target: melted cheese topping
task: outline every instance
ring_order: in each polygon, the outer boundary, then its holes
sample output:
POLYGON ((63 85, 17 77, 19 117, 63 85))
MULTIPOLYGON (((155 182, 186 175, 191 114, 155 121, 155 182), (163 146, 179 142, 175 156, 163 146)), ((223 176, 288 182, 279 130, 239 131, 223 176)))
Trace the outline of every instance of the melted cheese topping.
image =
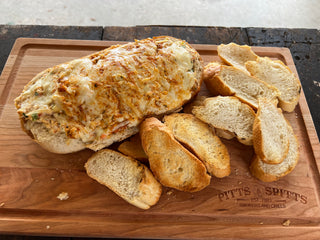
POLYGON ((88 145, 96 143, 126 128, 137 126, 147 115, 158 115, 181 107, 184 102, 188 100, 199 90, 201 72, 200 55, 184 41, 169 37, 159 37, 152 39, 147 39, 123 45, 113 46, 100 52, 47 69, 31 80, 22 93, 15 101, 20 116, 26 123, 28 129, 27 121, 35 121, 43 123, 53 133, 64 131, 69 138, 78 138, 88 145))

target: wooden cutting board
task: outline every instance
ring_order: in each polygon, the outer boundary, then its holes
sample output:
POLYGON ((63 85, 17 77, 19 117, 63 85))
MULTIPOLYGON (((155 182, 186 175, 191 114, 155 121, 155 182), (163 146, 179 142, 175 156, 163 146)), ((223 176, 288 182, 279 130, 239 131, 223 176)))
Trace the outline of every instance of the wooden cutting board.
MULTIPOLYGON (((320 177, 319 173, 320 161, 320 149, 319 142, 303 92, 298 105, 294 112, 285 114, 298 138, 300 147, 300 160, 293 172, 279 181, 271 183, 264 183, 252 177, 248 171, 248 167, 253 154, 252 147, 245 146, 233 140, 223 140, 227 146, 231 157, 231 175, 222 179, 212 178, 211 185, 198 193, 186 193, 164 187, 159 203, 146 211, 130 205, 108 189, 86 176, 83 165, 94 152, 87 150, 72 154, 59 155, 47 152, 30 139, 21 129, 13 101, 21 92, 25 84, 41 71, 54 65, 84 56, 110 46, 118 42, 44 39, 22 39, 16 41, 0 79, 0 233, 47 235, 152 238, 226 238, 295 239, 303 236, 303 239, 318 239, 320 235, 320 177), (56 197, 63 192, 67 192, 69 196, 68 200, 60 200, 56 197)), ((282 60, 297 74, 290 51, 285 48, 252 47, 258 55, 282 60)), ((205 63, 218 59, 215 45, 193 45, 202 56, 205 63)), ((202 94, 209 94, 203 85, 202 94)))

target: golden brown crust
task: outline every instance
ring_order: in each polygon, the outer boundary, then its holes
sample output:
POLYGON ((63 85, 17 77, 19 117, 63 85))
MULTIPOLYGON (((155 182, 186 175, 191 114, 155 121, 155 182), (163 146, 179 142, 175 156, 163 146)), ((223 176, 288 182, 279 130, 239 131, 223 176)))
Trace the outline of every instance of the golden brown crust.
POLYGON ((155 118, 148 118, 140 125, 140 130, 142 145, 149 159, 150 166, 151 170, 157 179, 165 186, 174 188, 182 191, 193 192, 199 191, 209 185, 211 177, 207 174, 206 169, 202 162, 182 146, 179 142, 175 140, 172 134, 165 125, 155 118))

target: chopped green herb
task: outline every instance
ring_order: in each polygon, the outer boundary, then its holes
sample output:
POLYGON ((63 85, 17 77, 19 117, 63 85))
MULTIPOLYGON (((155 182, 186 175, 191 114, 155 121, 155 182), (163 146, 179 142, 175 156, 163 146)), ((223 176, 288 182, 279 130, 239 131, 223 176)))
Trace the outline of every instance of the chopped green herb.
POLYGON ((24 118, 28 118, 28 116, 24 113, 22 113, 24 118))
POLYGON ((37 113, 33 113, 32 116, 32 120, 34 121, 39 119, 39 117, 37 113))
POLYGON ((35 92, 35 96, 38 96, 40 94, 37 92, 35 92))

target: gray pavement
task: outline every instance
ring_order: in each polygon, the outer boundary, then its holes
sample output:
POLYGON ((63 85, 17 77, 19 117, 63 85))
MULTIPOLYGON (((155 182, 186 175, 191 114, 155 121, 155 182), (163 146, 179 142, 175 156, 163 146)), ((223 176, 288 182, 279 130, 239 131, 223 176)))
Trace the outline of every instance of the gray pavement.
POLYGON ((320 29, 320 0, 314 0, 208 0, 175 0, 171 1, 167 0, 117 0, 113 1, 109 0, 0 0, 0 24, 55 25, 94 26, 125 26, 148 25, 170 25, 244 27, 311 28, 320 29))

